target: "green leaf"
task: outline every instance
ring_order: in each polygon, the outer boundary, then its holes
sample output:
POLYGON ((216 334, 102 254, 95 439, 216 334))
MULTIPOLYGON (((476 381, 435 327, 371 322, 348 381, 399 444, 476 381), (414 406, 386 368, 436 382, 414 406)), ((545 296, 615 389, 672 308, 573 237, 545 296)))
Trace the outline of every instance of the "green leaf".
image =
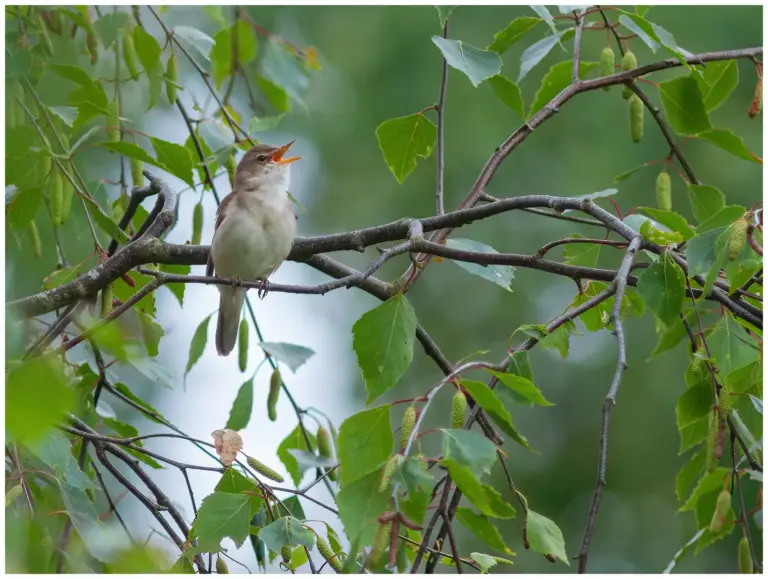
POLYGON ((659 83, 658 87, 668 123, 678 135, 695 135, 712 129, 707 111, 704 105, 699 86, 691 76, 679 77, 659 83))
POLYGON ((738 84, 739 80, 738 68, 736 60, 725 60, 707 63, 706 66, 700 69, 701 75, 695 75, 694 77, 699 86, 704 101, 705 107, 708 111, 716 110, 730 95, 738 84))
POLYGON ((497 97, 507 106, 513 110, 521 119, 525 119, 524 105, 521 91, 517 84, 501 75, 497 75, 489 78, 489 83, 497 97))
POLYGON ((499 379, 501 383, 515 392, 525 399, 536 405, 545 406, 552 406, 553 404, 546 399, 538 388, 528 379, 518 375, 507 373, 502 373, 491 371, 491 373, 499 379))
POLYGON ((527 439, 516 430, 512 422, 511 416, 507 410, 506 410, 496 394, 486 384, 476 381, 462 380, 461 384, 474 399, 477 403, 499 426, 503 431, 524 447, 531 448, 527 439))
POLYGON ((273 107, 280 113, 285 113, 291 110, 291 100, 289 95, 284 88, 267 78, 260 76, 256 77, 257 84, 262 92, 263 92, 273 107))
POLYGON ((124 244, 128 243, 130 239, 125 232, 120 229, 118 225, 111 217, 107 215, 99 205, 94 201, 87 200, 88 202, 89 213, 100 229, 106 233, 110 238, 118 240, 120 243, 124 244))
POLYGON ((476 48, 459 40, 446 39, 436 35, 431 38, 434 44, 439 48, 448 64, 452 67, 466 74, 476 88, 482 81, 501 73, 501 59, 497 53, 476 48))
POLYGON ((698 134, 698 138, 705 140, 737 157, 757 164, 761 164, 757 157, 746 147, 742 138, 736 135, 729 129, 714 129, 698 134))
POLYGON ((643 164, 633 168, 621 174, 614 177, 613 182, 616 183, 622 182, 630 177, 635 173, 640 170, 648 166, 645 162, 643 164))
POLYGON ((366 402, 370 403, 395 385, 409 367, 413 356, 413 345, 417 322, 414 310, 402 294, 398 294, 366 313, 353 325, 353 344, 366 386, 367 394, 366 402))
POLYGON ((444 5, 435 6, 436 10, 437 10, 441 28, 444 27, 449 17, 452 12, 458 6, 444 5))
POLYGON ((698 185, 688 184, 688 193, 689 199, 694 216, 699 223, 705 221, 719 212, 725 207, 725 196, 718 188, 708 185, 698 185))
POLYGON ((676 476, 675 481, 675 490, 678 500, 682 501, 691 488, 695 481, 699 479, 706 466, 706 453, 703 448, 691 457, 689 461, 682 467, 676 476))
POLYGON ((94 538, 106 532, 106 527, 100 520, 94 504, 83 490, 64 482, 60 482, 61 497, 66 511, 72 524, 86 547, 93 557, 104 553, 98 544, 95 544, 94 538))
POLYGON ((134 42, 139 59, 147 75, 151 74, 159 63, 162 49, 155 39, 141 27, 136 26, 133 31, 134 42))
POLYGON ((441 462, 447 469, 452 479, 467 499, 482 513, 492 517, 506 519, 515 517, 516 511, 512 506, 502 500, 501 496, 492 486, 481 484, 469 468, 463 466, 455 461, 445 459, 441 462))
POLYGON ((692 67, 687 63, 686 56, 686 52, 677 45, 673 36, 667 31, 661 27, 644 19, 639 15, 626 12, 622 10, 620 11, 624 13, 619 16, 619 22, 637 34, 651 49, 655 53, 659 45, 663 46, 666 50, 675 56, 686 67, 692 71, 692 67))
POLYGON ((196 49, 206 60, 210 60, 209 56, 215 41, 203 32, 195 28, 184 26, 175 26, 172 32, 175 37, 183 39, 187 43, 196 49))
POLYGON ((113 12, 115 13, 106 14, 99 18, 93 25, 105 48, 108 49, 116 42, 119 32, 126 26, 130 19, 130 15, 126 12, 113 12))
POLYGON ((749 365, 759 359, 760 353, 753 339, 747 334, 745 329, 736 323, 729 315, 725 315, 709 335, 707 341, 712 356, 721 375, 727 375, 734 371, 749 365))
POLYGON ((65 79, 85 87, 90 87, 95 81, 80 67, 72 65, 52 64, 49 68, 58 75, 65 79))
POLYGON ((530 71, 535 66, 546 57, 553 47, 575 32, 573 28, 559 31, 557 34, 548 36, 529 46, 523 53, 521 57, 520 71, 518 76, 517 83, 519 83, 530 71))
MULTIPOLYGON (((572 60, 566 60, 552 66, 542 80, 541 84, 535 96, 529 112, 529 117, 544 107, 556 96, 571 83, 572 78, 573 64, 572 60)), ((593 69, 599 65, 599 63, 593 62, 580 62, 579 66, 580 76, 582 79, 593 69)))
POLYGON ((336 498, 340 518, 343 524, 347 536, 352 541, 359 537, 361 544, 370 545, 373 540, 378 525, 377 519, 386 509, 391 496, 391 491, 380 493, 378 489, 381 475, 381 471, 374 471, 363 477, 358 479, 343 487, 339 492, 336 498))
POLYGON ((554 20, 549 11, 544 5, 530 5, 530 8, 534 10, 547 24, 552 32, 556 34, 557 31, 554 20))
POLYGON ((671 231, 665 226, 649 218, 642 216, 638 216, 644 219, 639 228, 640 234, 645 238, 654 243, 661 245, 669 245, 681 243, 684 239, 680 233, 671 231))
POLYGON ((551 520, 536 512, 528 510, 526 519, 527 537, 531 548, 535 551, 546 555, 551 554, 569 566, 569 562, 566 553, 564 539, 561 531, 557 525, 551 520))
POLYGON ((163 168, 189 185, 194 186, 193 170, 194 164, 190 151, 185 146, 155 138, 150 138, 152 144, 157 156, 158 161, 162 164, 163 168))
POLYGON ((694 422, 680 430, 680 434, 681 442, 679 452, 680 455, 697 445, 707 437, 709 426, 709 418, 705 417, 694 422))
POLYGON ((189 356, 185 371, 185 377, 203 354, 207 343, 208 326, 211 316, 210 314, 198 326, 194 334, 190 345, 189 356))
POLYGON ((154 320, 151 316, 140 309, 136 309, 141 327, 143 341, 145 345, 147 353, 150 357, 156 357, 159 353, 159 344, 160 340, 165 334, 163 327, 154 320))
POLYGON ((731 205, 725 207, 717 213, 706 220, 697 226, 696 231, 699 234, 709 231, 729 226, 738 220, 742 218, 746 211, 744 207, 735 205, 731 205))
POLYGON ((166 168, 158 161, 154 159, 142 148, 137 145, 124 141, 118 142, 108 142, 100 143, 95 146, 103 147, 116 152, 127 157, 139 160, 145 163, 157 166, 159 168, 166 170, 166 168))
POLYGON ((279 125, 280 121, 284 118, 285 114, 281 113, 282 114, 260 118, 256 117, 252 117, 248 126, 248 134, 252 136, 259 132, 271 130, 279 125))
POLYGON ((20 191, 15 195, 9 206, 6 207, 6 213, 8 222, 15 231, 20 233, 25 230, 36 214, 43 196, 43 190, 41 186, 20 191))
MULTIPOLYGON (((160 271, 171 274, 180 275, 189 275, 192 267, 188 265, 182 265, 160 264, 159 267, 160 271)), ((183 302, 186 285, 185 283, 171 283, 164 286, 175 296, 178 301, 180 306, 183 306, 183 302)))
MULTIPOLYGON (((295 485, 298 485, 301 481, 303 473, 306 469, 301 467, 296 459, 290 451, 294 449, 312 452, 315 448, 308 448, 303 434, 300 425, 297 425, 295 429, 280 443, 277 450, 277 454, 291 476, 295 485)), ((312 445, 316 444, 315 436, 310 433, 307 433, 312 445)))
MULTIPOLYGON (((124 302, 128 300, 145 286, 153 279, 149 276, 133 271, 125 274, 133 280, 133 285, 129 285, 121 278, 112 283, 115 297, 124 302)), ((151 315, 155 315, 155 305, 153 293, 150 293, 138 301, 134 307, 151 315)))
MULTIPOLYGON (((216 87, 220 88, 223 81, 234 72, 232 68, 233 64, 232 51, 233 45, 237 47, 238 63, 243 67, 255 59, 257 54, 256 36, 244 20, 238 19, 237 24, 215 34, 215 43, 210 53, 213 79, 216 87)), ((210 40, 213 45, 214 40, 210 40)))
POLYGON ((669 252, 664 252, 657 261, 653 263, 639 276, 637 290, 640 296, 663 324, 669 326, 676 322, 681 311, 682 311, 686 288, 685 275, 681 268, 675 263, 669 252))
POLYGON ((72 408, 75 401, 75 392, 68 388, 61 359, 54 355, 49 355, 31 359, 15 367, 6 376, 6 427, 12 439, 29 443, 41 440, 55 425, 61 422, 72 408))
POLYGON ((570 335, 577 333, 576 327, 573 321, 569 321, 549 333, 544 325, 524 325, 519 327, 515 332, 521 331, 527 335, 536 339, 546 348, 550 350, 555 350, 559 353, 561 357, 566 358, 569 352, 569 341, 570 335))
POLYGON ((708 415, 712 408, 713 402, 712 384, 707 378, 693 385, 686 389, 678 399, 676 407, 676 414, 678 429, 686 427, 708 415))
POLYGON ((723 467, 718 467, 713 471, 704 475, 698 482, 692 493, 680 510, 682 512, 693 510, 701 497, 716 490, 721 490, 726 477, 730 475, 730 470, 723 467))
MULTIPOLYGON (((601 247, 599 244, 584 243, 570 243, 565 246, 563 255, 564 259, 564 263, 574 265, 589 267, 596 267, 599 258, 601 247)), ((577 234, 572 237, 579 238, 582 237, 577 234)))
POLYGON ((420 113, 392 119, 384 122, 377 127, 376 132, 378 142, 386 163, 400 185, 416 166, 417 155, 425 159, 429 157, 435 145, 437 137, 437 126, 420 113))
MULTIPOLYGON (((493 265, 485 266, 478 264, 451 259, 450 261, 468 272, 488 280, 511 292, 511 286, 514 279, 514 267, 502 265, 493 265)), ((482 243, 468 239, 456 239, 450 238, 445 241, 445 246, 454 249, 462 251, 469 251, 478 253, 499 254, 494 248, 482 243)))
MULTIPOLYGON (((50 431, 42 440, 27 447, 43 462, 52 469, 56 478, 76 488, 84 490, 95 486, 91 480, 79 467, 72 454, 72 444, 64 435, 56 431, 50 431)), ((104 419, 106 424, 109 419, 104 419)))
MULTIPOLYGON (((670 325, 662 328, 657 345, 651 354, 648 360, 675 347, 682 339, 688 335, 683 322, 679 320, 670 325)), ((689 325, 695 323, 695 312, 690 312, 686 315, 686 319, 689 325)))
POLYGON ((684 241, 688 241, 695 233, 683 216, 673 211, 667 211, 649 207, 639 207, 638 209, 646 213, 657 222, 669 228, 670 230, 681 234, 684 241))
POLYGON ((459 507, 456 511, 456 516, 460 522, 472 532, 476 537, 496 551, 502 552, 511 555, 515 555, 507 546, 504 541, 496 526, 483 514, 476 513, 471 509, 463 507, 459 507))
POLYGON ((278 519, 261 529, 258 537, 266 544, 267 548, 277 553, 280 553, 282 547, 287 545, 291 547, 302 546, 309 548, 313 547, 315 542, 314 535, 310 530, 302 525, 301 521, 291 516, 286 516, 278 519))
POLYGON ((727 264, 725 268, 732 293, 749 281, 762 266, 761 261, 750 259, 743 259, 727 264))
POLYGON ((235 431, 244 429, 247 425, 251 416, 253 405, 253 377, 251 379, 242 384, 238 392, 234 402, 225 428, 235 430, 235 431))
POLYGON ((444 434, 443 445, 443 455, 445 459, 454 461, 458 464, 469 469, 479 477, 490 472, 490 468, 496 461, 496 446, 482 435, 476 432, 459 429, 442 429, 444 434))
POLYGON ((63 121, 67 126, 71 128, 76 120, 78 114, 78 110, 74 107, 64 106, 50 106, 52 107, 47 107, 49 111, 55 115, 63 121))
POLYGON ((278 342, 262 342, 258 344, 266 353, 287 365, 294 372, 315 354, 313 350, 309 348, 295 344, 278 342))
POLYGON ((199 538, 199 545, 203 552, 217 552, 221 550, 220 543, 225 537, 231 538, 239 549, 249 534, 250 514, 250 497, 245 494, 234 494, 222 492, 215 492, 203 499, 190 535, 199 538))
POLYGON ((513 45, 537 25, 543 21, 541 18, 522 16, 513 20, 502 30, 494 35, 494 40, 486 49, 502 54, 508 50, 513 45))
POLYGON ((342 487, 358 479, 379 468, 383 462, 387 460, 392 452, 394 439, 390 422, 390 405, 385 405, 360 412, 346 419, 341 425, 337 442, 337 452, 340 465, 340 483, 342 487))
POLYGON ((406 495, 400 499, 399 506, 403 513, 412 521, 418 524, 422 523, 426 514, 431 498, 431 494, 435 481, 433 476, 427 470, 425 462, 409 456, 393 474, 393 481, 399 482, 406 491, 406 495))
POLYGON ((727 260, 728 228, 718 228, 695 236, 688 242, 686 255, 690 275, 705 275, 705 284, 702 290, 704 294, 708 294, 720 270, 725 264, 727 260))

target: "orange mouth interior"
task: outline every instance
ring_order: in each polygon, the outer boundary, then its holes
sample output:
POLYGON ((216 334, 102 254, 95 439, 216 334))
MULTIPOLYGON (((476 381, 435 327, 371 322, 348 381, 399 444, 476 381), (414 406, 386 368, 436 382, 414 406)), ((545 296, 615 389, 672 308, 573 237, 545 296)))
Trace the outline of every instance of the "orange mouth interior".
POLYGON ((294 140, 280 148, 272 157, 272 161, 281 164, 288 164, 300 159, 302 157, 292 157, 283 159, 283 156, 295 141, 294 140))

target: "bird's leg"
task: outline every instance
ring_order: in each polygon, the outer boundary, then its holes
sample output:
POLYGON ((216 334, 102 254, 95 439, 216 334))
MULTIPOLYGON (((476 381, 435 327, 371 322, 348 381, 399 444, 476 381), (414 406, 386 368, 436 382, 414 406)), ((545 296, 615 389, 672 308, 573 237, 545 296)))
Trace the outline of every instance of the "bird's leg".
POLYGON ((238 277, 232 277, 231 280, 231 286, 234 288, 240 287, 242 284, 242 280, 238 277))
POLYGON ((277 265, 274 265, 267 275, 259 280, 259 287, 257 295, 258 295, 259 299, 264 299, 269 291, 269 283, 268 278, 274 273, 277 268, 277 265))

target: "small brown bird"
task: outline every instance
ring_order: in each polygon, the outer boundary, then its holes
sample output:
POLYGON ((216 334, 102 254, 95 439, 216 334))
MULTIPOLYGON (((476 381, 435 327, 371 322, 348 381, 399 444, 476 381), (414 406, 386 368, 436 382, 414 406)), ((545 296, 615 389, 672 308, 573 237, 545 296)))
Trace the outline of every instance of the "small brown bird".
MULTIPOLYGON (((293 141, 281 147, 262 144, 255 145, 243 157, 236 169, 234 189, 220 204, 206 272, 209 277, 215 272, 218 276, 249 282, 262 281, 266 285, 266 280, 281 264, 289 254, 296 234, 296 220, 288 195, 290 164, 301 157, 283 158, 293 141)), ((236 343, 241 313, 247 290, 234 284, 230 286, 219 285, 220 301, 216 333, 216 347, 219 355, 226 356, 233 350, 236 343)))

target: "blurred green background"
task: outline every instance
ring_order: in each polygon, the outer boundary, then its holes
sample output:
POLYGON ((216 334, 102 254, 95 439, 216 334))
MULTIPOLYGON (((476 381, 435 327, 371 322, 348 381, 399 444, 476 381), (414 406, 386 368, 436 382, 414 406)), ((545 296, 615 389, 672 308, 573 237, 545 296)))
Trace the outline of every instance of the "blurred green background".
MULTIPOLYGON (((421 161, 403 185, 398 185, 381 157, 374 130, 384 120, 417 112, 438 99, 442 57, 430 38, 440 32, 435 7, 247 7, 252 19, 296 44, 316 46, 324 69, 313 76, 301 106, 262 140, 299 139, 295 147, 305 160, 296 166, 292 192, 306 209, 299 220, 300 235, 313 235, 361 228, 409 216, 434 214, 435 156, 421 161)), ((682 464, 674 411, 688 361, 686 344, 647 362, 657 338, 651 315, 626 322, 629 365, 612 415, 607 482, 590 555, 590 572, 660 572, 696 530, 692 513, 679 514, 673 479, 682 464)), ((506 443, 512 477, 535 510, 554 520, 563 531, 569 555, 578 551, 595 481, 602 402, 616 366, 615 339, 606 331, 573 337, 567 360, 537 347, 531 355, 536 384, 555 407, 511 409, 514 422, 540 454, 506 443)), ((577 96, 533 134, 501 166, 487 192, 501 197, 535 193, 574 196, 611 188, 615 176, 645 162, 666 158, 668 146, 647 113, 644 140, 636 146, 629 137, 627 104, 618 87, 577 96)), ((452 362, 483 349, 494 362, 502 356, 512 332, 522 324, 545 323, 565 310, 577 289, 570 280, 518 268, 512 294, 447 262, 432 264, 407 295, 421 322, 452 362)), ((286 381, 301 405, 313 404, 339 422, 364 406, 364 390, 351 347, 351 324, 377 301, 358 290, 340 290, 325 297, 273 295, 255 305, 268 341, 293 341, 316 349, 316 359, 286 381)), ((450 68, 445 121, 445 198, 448 211, 463 199, 493 151, 522 121, 497 99, 487 82, 475 89, 464 75, 450 68)), ((654 6, 647 17, 671 32, 680 46, 693 53, 762 46, 762 8, 733 6, 654 6)), ((223 409, 211 424, 222 424, 240 383, 234 360, 219 360, 209 351, 191 377, 185 394, 178 379, 171 390, 147 392, 149 401, 202 439, 209 433, 208 408, 223 409), (209 380, 220 384, 214 396, 209 380)), ((576 234, 594 236, 596 229, 519 212, 500 216, 459 229, 452 235, 484 242, 501 252, 531 253, 547 242, 576 234)), ((729 203, 748 207, 762 198, 761 168, 707 144, 693 141, 682 145, 697 178, 724 191, 729 203)), ((158 305, 166 332, 159 361, 181 374, 194 328, 216 305, 214 288, 190 287, 184 313, 166 291, 158 305)), ((755 84, 754 64, 739 60, 740 84, 725 104, 711 114, 714 127, 730 127, 756 155, 762 157, 762 115, 752 121, 746 117, 755 84)), ((450 18, 450 36, 483 49, 512 18, 534 13, 524 6, 460 6, 450 18)), ((146 97, 138 89, 128 95, 126 115, 150 134, 183 144, 187 134, 178 113, 168 107, 141 117, 146 97)), ((51 270, 53 258, 33 264, 9 245, 8 296, 32 293, 51 270)), ((687 556, 677 568, 679 572, 736 572, 736 533, 696 557, 687 556)), ((377 403, 418 395, 440 378, 440 371, 416 344, 414 364, 398 386, 377 403)), ((522 548, 519 519, 498 523, 506 542, 517 554, 512 572, 574 572, 522 548)), ((616 186, 621 210, 654 203, 654 184, 658 169, 648 168, 616 186)), ((261 432, 264 457, 276 463, 272 449, 296 424, 286 404, 273 428, 258 401, 258 422, 249 433, 261 432)), ((528 107, 547 68, 572 56, 573 39, 556 48, 520 84, 528 107)), ((169 27, 182 23, 215 34, 215 24, 197 7, 170 7, 163 17, 169 27)), ((503 55, 503 75, 516 81, 522 51, 546 32, 542 25, 503 55)), ((80 165, 91 180, 116 178, 116 163, 98 151, 80 165)), ((183 243, 190 236, 192 208, 199 195, 182 195, 180 220, 169 240, 183 243)), ((183 102, 191 104, 190 95, 205 103, 205 90, 188 63, 181 62, 183 102)), ((324 279, 304 265, 286 264, 275 280, 305 284, 324 279)), ((605 43, 604 31, 584 33, 582 59, 596 61, 605 43)), ((445 425, 451 396, 445 391, 427 417, 426 427, 445 425)), ((683 182, 673 174, 674 209, 690 217, 683 182)), ((641 65, 668 57, 661 52, 654 55, 639 39, 630 41, 641 65)), ((408 266, 405 255, 388 264, 378 276, 392 280, 408 266)), ((463 553, 483 549, 479 541, 456 524, 463 553)), ((359 267, 377 255, 371 247, 365 254, 333 255, 348 264, 359 267)), ((206 193, 205 244, 213 233, 213 202, 206 193)), ((72 231, 65 244, 85 249, 90 243, 84 232, 72 231)), ((600 267, 616 267, 622 253, 603 249, 600 267)), ((240 111, 248 110, 242 85, 234 93, 240 111)), ((652 75, 654 82, 684 73, 680 68, 652 75)), ((500 469, 493 472, 492 485, 506 488, 500 469)), ((641 85, 658 105, 658 92, 648 83, 641 85)), ((269 377, 260 373, 257 401, 269 377)), ((147 25, 159 38, 157 24, 145 15, 147 25)), ((226 177, 216 181, 221 192, 228 192, 226 177)), ((55 104, 56 94, 44 93, 47 104, 55 104)), ((210 483, 195 488, 205 496, 210 483)), ((183 492, 182 483, 165 474, 183 492)), ((114 199, 115 187, 104 187, 114 199)), ((328 519, 320 509, 314 518, 328 519)))

